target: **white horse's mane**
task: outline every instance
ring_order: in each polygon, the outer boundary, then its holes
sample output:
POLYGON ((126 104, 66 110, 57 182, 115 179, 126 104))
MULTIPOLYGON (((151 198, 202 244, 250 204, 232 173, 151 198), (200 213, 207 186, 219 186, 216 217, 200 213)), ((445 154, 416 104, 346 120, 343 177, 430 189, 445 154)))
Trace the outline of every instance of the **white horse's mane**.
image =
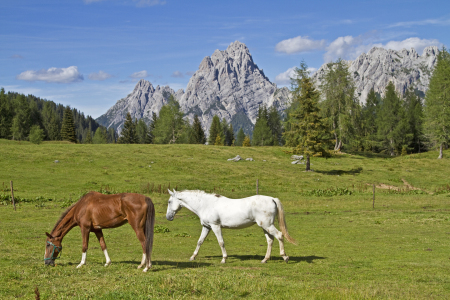
POLYGON ((218 194, 212 193, 208 193, 202 190, 182 190, 184 191, 180 191, 180 193, 183 192, 194 193, 201 194, 209 196, 221 197, 223 196, 218 194))

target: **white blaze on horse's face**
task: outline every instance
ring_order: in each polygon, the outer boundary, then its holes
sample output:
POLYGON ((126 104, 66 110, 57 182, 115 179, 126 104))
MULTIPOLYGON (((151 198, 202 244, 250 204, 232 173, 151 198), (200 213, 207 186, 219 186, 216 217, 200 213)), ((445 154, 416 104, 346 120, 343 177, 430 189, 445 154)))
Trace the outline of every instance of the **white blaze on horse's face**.
POLYGON ((168 206, 166 216, 167 220, 171 221, 173 220, 176 213, 182 208, 181 203, 177 197, 176 198, 176 193, 175 189, 172 193, 170 190, 168 190, 170 195, 171 195, 168 201, 168 206))

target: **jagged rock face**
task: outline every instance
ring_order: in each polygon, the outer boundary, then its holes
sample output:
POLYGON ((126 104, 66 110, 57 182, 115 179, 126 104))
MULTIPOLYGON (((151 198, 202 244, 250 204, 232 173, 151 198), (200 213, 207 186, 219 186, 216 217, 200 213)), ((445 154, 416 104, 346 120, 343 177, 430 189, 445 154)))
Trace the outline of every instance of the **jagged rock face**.
POLYGON ((167 86, 154 88, 151 83, 145 80, 140 80, 131 94, 120 100, 96 121, 105 126, 117 128, 120 132, 127 113, 130 112, 133 118, 143 118, 148 123, 153 112, 158 114, 162 106, 167 103, 169 97, 172 93, 180 104, 181 109, 192 124, 195 113, 197 114, 207 135, 214 115, 218 115, 222 121, 223 117, 231 124, 236 132, 241 126, 246 134, 251 134, 255 123, 259 105, 268 107, 275 106, 282 114, 290 102, 290 91, 286 88, 277 89, 276 84, 270 82, 269 80, 253 61, 248 49, 245 44, 235 41, 224 51, 216 50, 211 57, 205 57, 200 64, 199 69, 192 76, 187 86, 186 91, 180 90, 176 92, 167 86))
POLYGON ((120 100, 103 115, 98 118, 97 122, 102 125, 108 127, 112 127, 116 129, 120 132, 128 112, 130 112, 132 118, 141 119, 142 117, 147 124, 150 120, 153 112, 158 114, 162 106, 168 103, 169 96, 173 94, 179 100, 184 92, 180 90, 176 92, 168 86, 161 87, 157 86, 155 89, 152 84, 148 81, 141 79, 137 84, 132 92, 126 97, 120 100))
MULTIPOLYGON (((396 87, 396 91, 402 95, 411 85, 423 96, 428 88, 429 81, 436 61, 439 50, 435 45, 425 48, 421 57, 414 49, 408 50, 404 49, 400 51, 390 50, 374 47, 367 54, 363 53, 356 60, 347 62, 349 65, 349 71, 355 82, 357 95, 362 103, 365 103, 368 94, 372 88, 379 94, 384 95, 385 89, 389 82, 392 81, 396 87)), ((316 84, 320 87, 321 78, 325 73, 327 69, 326 63, 311 77, 316 80, 316 84)))
POLYGON ((244 44, 237 41, 228 46, 227 50, 221 51, 217 50, 210 56, 205 57, 200 64, 199 69, 194 73, 189 82, 185 93, 180 101, 180 106, 191 121, 196 113, 201 120, 204 129, 208 132, 214 115, 218 115, 221 119, 225 118, 237 131, 241 125, 246 133, 250 133, 255 123, 259 106, 265 105, 269 107, 274 105, 281 111, 287 108, 289 100, 289 90, 285 88, 278 90, 275 84, 271 83, 269 80, 253 61, 248 49, 244 44))

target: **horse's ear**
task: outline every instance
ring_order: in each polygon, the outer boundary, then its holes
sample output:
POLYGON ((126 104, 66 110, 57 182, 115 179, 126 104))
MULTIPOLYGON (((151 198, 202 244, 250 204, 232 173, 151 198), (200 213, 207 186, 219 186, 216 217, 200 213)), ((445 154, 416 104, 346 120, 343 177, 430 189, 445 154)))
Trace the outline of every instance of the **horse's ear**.
POLYGON ((168 191, 169 193, 172 197, 174 193, 171 192, 169 188, 168 191))
POLYGON ((173 191, 174 195, 176 192, 174 188, 173 191))
POLYGON ((45 233, 47 237, 52 238, 53 238, 53 236, 47 232, 45 233))

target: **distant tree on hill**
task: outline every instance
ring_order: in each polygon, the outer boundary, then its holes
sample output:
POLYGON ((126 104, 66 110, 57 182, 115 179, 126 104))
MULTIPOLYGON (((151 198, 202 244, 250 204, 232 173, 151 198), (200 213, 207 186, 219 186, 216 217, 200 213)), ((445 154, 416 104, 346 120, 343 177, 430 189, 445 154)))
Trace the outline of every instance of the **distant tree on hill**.
POLYGON ((87 128, 84 142, 82 143, 88 144, 92 144, 93 142, 92 134, 91 132, 91 128, 87 128))
POLYGON ((221 141, 223 141, 222 137, 223 133, 223 131, 221 125, 220 118, 216 115, 214 115, 212 121, 209 132, 209 136, 208 143, 210 145, 215 145, 216 139, 218 135, 221 136, 221 141))
POLYGON ((251 147, 251 142, 250 137, 246 135, 244 138, 242 145, 244 147, 251 147))
POLYGON ((258 146, 273 145, 273 138, 271 130, 268 124, 268 116, 267 109, 264 105, 263 107, 260 106, 258 110, 258 114, 253 132, 252 142, 253 146, 258 146))
POLYGON ((195 114, 192 127, 193 127, 192 130, 193 143, 198 144, 204 144, 206 143, 206 139, 204 131, 201 125, 201 123, 198 117, 199 116, 195 114))
POLYGON ((150 139, 148 135, 148 128, 143 119, 139 119, 136 124, 136 132, 138 139, 138 143, 141 144, 148 144, 150 143, 150 139))
POLYGON ((24 95, 20 95, 15 98, 14 112, 15 114, 12 120, 12 128, 11 128, 13 140, 23 140, 27 138, 29 134, 31 123, 29 116, 30 116, 30 107, 28 102, 24 95))
POLYGON ((366 149, 370 149, 373 153, 377 149, 378 143, 377 130, 378 132, 377 120, 380 108, 380 99, 372 87, 366 99, 366 102, 362 110, 363 119, 363 123, 364 147, 366 149))
POLYGON ((425 123, 426 131, 432 142, 440 148, 438 159, 443 159, 443 148, 445 144, 447 144, 450 138, 450 55, 445 48, 442 48, 437 57, 437 61, 430 82, 428 91, 426 92, 425 101, 425 123))
POLYGON ((238 132, 237 135, 235 145, 238 146, 242 146, 243 144, 243 142, 245 138, 245 134, 242 128, 243 127, 241 127, 238 132))
POLYGON ((154 136, 153 141, 154 144, 163 144, 186 143, 188 142, 188 134, 189 130, 188 125, 189 125, 183 118, 183 113, 180 109, 179 103, 175 99, 172 94, 170 95, 168 104, 164 105, 161 109, 154 129, 152 132, 153 136, 154 136))
POLYGON ((124 124, 122 132, 121 130, 121 135, 119 138, 119 143, 124 144, 134 144, 138 143, 138 137, 136 131, 136 124, 132 119, 130 112, 127 112, 126 118, 124 124))
POLYGON ((415 92, 412 86, 405 92, 403 99, 403 103, 408 130, 409 133, 412 134, 411 142, 407 148, 411 151, 420 153, 424 148, 423 144, 425 140, 424 136, 423 127, 423 122, 424 114, 423 109, 423 104, 419 96, 415 92))
POLYGON ((96 131, 93 138, 92 142, 95 144, 106 144, 107 142, 107 132, 105 128, 106 127, 98 127, 96 131))
POLYGON ((267 122, 271 132, 272 136, 272 144, 277 146, 282 145, 282 137, 283 129, 281 121, 281 117, 276 107, 272 106, 269 110, 267 114, 267 122))
POLYGON ((158 115, 154 112, 152 112, 152 119, 149 125, 148 136, 149 143, 154 143, 154 132, 156 125, 158 121, 158 115))
POLYGON ((39 127, 41 126, 37 125, 33 125, 30 130, 29 138, 30 142, 34 143, 35 144, 39 144, 43 141, 44 137, 44 130, 39 127))
POLYGON ((77 142, 77 140, 75 132, 75 128, 72 111, 69 106, 67 106, 64 111, 63 119, 62 123, 61 132, 61 136, 62 140, 64 140, 69 141, 75 143, 77 142))
POLYGON ((289 118, 288 118, 284 135, 286 142, 285 146, 292 147, 292 153, 297 154, 302 154, 306 156, 306 171, 310 171, 310 156, 328 156, 327 147, 328 140, 327 136, 329 132, 325 124, 325 120, 320 116, 320 110, 318 106, 319 97, 319 93, 315 88, 308 75, 307 66, 303 61, 300 68, 296 68, 296 77, 291 80, 291 92, 293 97, 293 101, 296 108, 290 112, 289 118))
POLYGON ((14 114, 14 111, 11 103, 7 97, 4 88, 1 88, 0 93, 0 138, 10 138, 11 136, 11 127, 14 114))

